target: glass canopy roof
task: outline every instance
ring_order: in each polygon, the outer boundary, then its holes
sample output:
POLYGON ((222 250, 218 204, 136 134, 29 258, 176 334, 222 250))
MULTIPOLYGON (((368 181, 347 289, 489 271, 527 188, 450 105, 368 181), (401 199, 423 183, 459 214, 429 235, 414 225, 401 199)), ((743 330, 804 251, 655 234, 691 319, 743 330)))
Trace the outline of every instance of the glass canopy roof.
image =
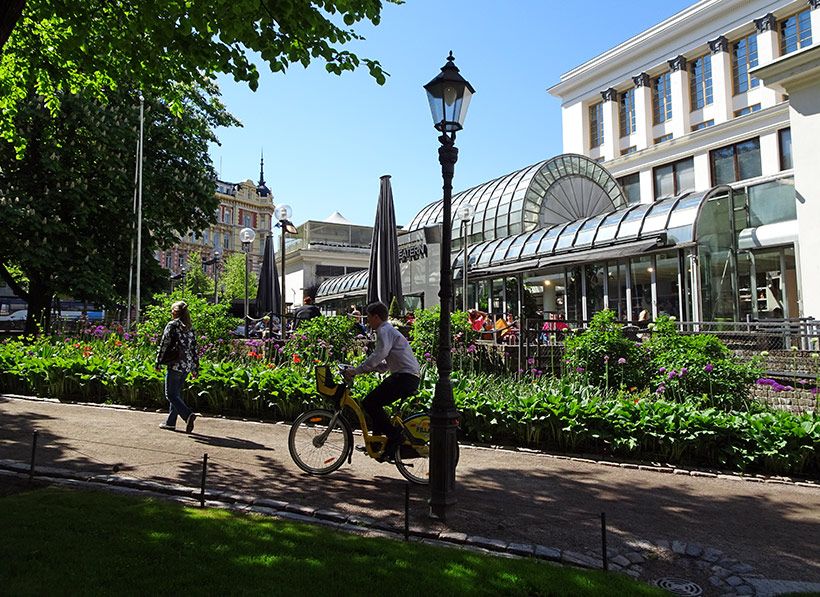
MULTIPOLYGON (((471 275, 480 275, 483 270, 491 270, 499 266, 508 268, 517 263, 526 262, 530 268, 561 263, 561 255, 567 256, 566 262, 576 262, 590 260, 605 254, 605 249, 617 247, 619 256, 628 255, 630 246, 635 254, 654 247, 684 245, 694 242, 696 222, 702 203, 726 188, 717 187, 708 191, 683 194, 679 196, 659 200, 650 204, 639 204, 623 209, 538 229, 502 239, 490 240, 469 247, 469 262, 471 275)), ((453 268, 463 267, 463 250, 454 255, 453 268)))
MULTIPOLYGON (((461 244, 460 222, 455 215, 462 204, 471 204, 476 212, 472 220, 467 226, 469 242, 473 243, 512 236, 535 229, 606 213, 625 206, 626 202, 618 183, 602 166, 584 156, 576 154, 563 154, 485 183, 454 195, 452 199, 452 220, 454 247, 461 244)), ((441 223, 443 204, 441 200, 424 207, 410 222, 408 229, 413 230, 441 223)))
POLYGON ((336 297, 350 296, 361 292, 366 292, 369 278, 369 272, 367 268, 359 271, 328 279, 321 283, 317 291, 317 297, 327 300, 336 297))

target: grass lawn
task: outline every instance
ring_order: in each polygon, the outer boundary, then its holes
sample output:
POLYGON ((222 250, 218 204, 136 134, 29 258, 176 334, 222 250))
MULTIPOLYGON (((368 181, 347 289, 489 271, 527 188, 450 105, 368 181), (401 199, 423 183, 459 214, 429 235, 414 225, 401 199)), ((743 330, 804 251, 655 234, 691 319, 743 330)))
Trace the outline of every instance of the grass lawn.
POLYGON ((222 510, 185 507, 172 502, 50 487, 0 498, 0 593, 7 595, 79 594, 272 595, 318 595, 384 594, 392 597, 406 595, 663 595, 659 590, 636 582, 623 575, 578 570, 530 560, 491 557, 465 551, 335 532, 318 526, 288 522, 255 515, 241 515, 222 510))

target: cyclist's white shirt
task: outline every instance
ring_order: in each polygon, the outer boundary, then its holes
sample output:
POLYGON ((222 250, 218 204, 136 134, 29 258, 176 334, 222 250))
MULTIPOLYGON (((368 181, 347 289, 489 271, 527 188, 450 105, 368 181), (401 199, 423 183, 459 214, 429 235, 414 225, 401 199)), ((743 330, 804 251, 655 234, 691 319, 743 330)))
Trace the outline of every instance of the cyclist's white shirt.
POLYGON ((407 339, 388 322, 384 321, 376 330, 376 344, 374 352, 353 371, 358 374, 376 371, 380 372, 403 373, 419 376, 419 365, 407 339))

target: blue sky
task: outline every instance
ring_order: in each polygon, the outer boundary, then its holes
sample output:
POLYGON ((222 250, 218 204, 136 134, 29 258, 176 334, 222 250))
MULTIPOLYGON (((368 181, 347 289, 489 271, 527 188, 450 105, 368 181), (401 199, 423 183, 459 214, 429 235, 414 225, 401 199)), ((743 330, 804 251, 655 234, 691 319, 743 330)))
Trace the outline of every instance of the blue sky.
POLYGON ((693 0, 598 2, 541 0, 409 0, 403 5, 386 4, 380 26, 358 27, 367 40, 349 45, 352 52, 379 60, 391 75, 381 87, 363 70, 337 77, 325 71, 323 63, 314 63, 307 69, 297 66, 275 76, 263 65, 259 89, 256 93, 226 77, 219 81, 227 107, 245 126, 216 131, 222 145, 212 147, 211 156, 221 179, 234 182, 258 178, 260 150, 265 152, 265 177, 277 203, 291 204, 297 225, 309 219, 321 220, 337 210, 354 223, 373 225, 381 175, 391 174, 397 223, 405 226, 426 203, 441 199, 441 175, 437 157, 438 144, 423 86, 438 73, 452 49, 457 65, 476 90, 462 131, 458 136, 459 157, 453 184, 455 193, 562 152, 560 103, 546 92, 563 73, 687 7, 693 0))

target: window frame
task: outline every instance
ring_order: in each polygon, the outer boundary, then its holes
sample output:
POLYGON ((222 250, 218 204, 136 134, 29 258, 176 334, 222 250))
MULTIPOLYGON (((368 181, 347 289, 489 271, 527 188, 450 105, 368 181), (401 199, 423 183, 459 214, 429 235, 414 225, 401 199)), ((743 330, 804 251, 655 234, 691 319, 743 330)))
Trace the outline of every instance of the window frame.
POLYGON ((728 184, 756 178, 762 175, 762 157, 760 154, 760 137, 758 136, 710 150, 709 155, 709 159, 711 182, 713 186, 720 184, 728 184), (758 163, 760 172, 757 175, 748 177, 741 177, 738 147, 744 144, 757 141, 758 163), (714 153, 722 150, 732 149, 732 158, 734 174, 734 180, 717 182, 715 172, 715 164, 714 153))
POLYGON ((652 105, 653 111, 653 125, 658 125, 667 122, 673 118, 671 79, 671 72, 667 71, 653 78, 651 82, 652 105), (660 101, 661 97, 661 82, 663 82, 663 97, 664 99, 662 112, 661 105, 660 101))
MULTIPOLYGON (((616 179, 623 192, 629 206, 634 205, 640 204, 641 200, 640 189, 640 172, 635 172, 630 174, 620 177, 616 179), (636 181, 638 189, 638 194, 637 201, 633 202, 630 201, 630 198, 626 192, 626 187, 624 183, 627 179, 631 179, 634 177, 636 181)), ((630 180, 629 182, 631 185, 632 183, 630 180)))
POLYGON ((791 131, 790 126, 782 129, 778 130, 778 145, 779 163, 780 171, 790 170, 794 168, 792 148, 791 131), (785 155, 783 150, 784 146, 784 138, 788 134, 788 159, 789 165, 784 167, 785 155))
POLYGON ((745 93, 759 86, 759 80, 750 74, 751 70, 759 65, 759 56, 757 42, 757 34, 753 32, 736 40, 731 43, 731 59, 733 96, 745 93), (737 48, 742 42, 746 42, 743 55, 744 81, 741 83, 741 74, 739 71, 740 60, 738 59, 737 48), (753 51, 749 46, 754 45, 753 51), (740 89, 744 84, 746 88, 740 89), (753 61, 751 57, 753 53, 753 61))
POLYGON ((598 102, 588 106, 589 126, 589 139, 591 148, 596 148, 603 145, 605 133, 604 128, 604 102, 598 102))
POLYGON ((713 103, 714 99, 711 63, 711 54, 706 54, 690 61, 688 65, 690 84, 690 93, 691 111, 699 110, 713 103), (702 103, 698 103, 697 99, 700 92, 703 99, 702 103), (701 75, 697 74, 698 63, 701 63, 701 75))
POLYGON ((780 20, 777 25, 778 37, 778 46, 780 51, 780 55, 784 56, 811 45, 812 41, 811 16, 811 8, 806 8, 780 20), (788 49, 786 41, 786 32, 787 22, 791 19, 795 19, 794 23, 795 29, 794 37, 795 43, 793 49, 788 49), (806 31, 809 32, 805 39, 800 39, 806 31), (808 25, 803 29, 802 24, 808 25), (801 21, 804 16, 806 21, 801 21))
POLYGON ((621 139, 635 133, 637 129, 636 124, 635 88, 633 87, 619 94, 619 113, 620 133, 621 139))
POLYGON ((676 196, 684 192, 680 187, 679 166, 685 162, 691 162, 691 166, 694 179, 694 157, 692 156, 669 163, 662 164, 658 166, 653 167, 652 171, 653 181, 653 190, 654 200, 658 200, 662 196, 668 196, 666 195, 658 195, 658 189, 656 172, 658 169, 671 167, 672 169, 673 192, 670 196, 676 196))

